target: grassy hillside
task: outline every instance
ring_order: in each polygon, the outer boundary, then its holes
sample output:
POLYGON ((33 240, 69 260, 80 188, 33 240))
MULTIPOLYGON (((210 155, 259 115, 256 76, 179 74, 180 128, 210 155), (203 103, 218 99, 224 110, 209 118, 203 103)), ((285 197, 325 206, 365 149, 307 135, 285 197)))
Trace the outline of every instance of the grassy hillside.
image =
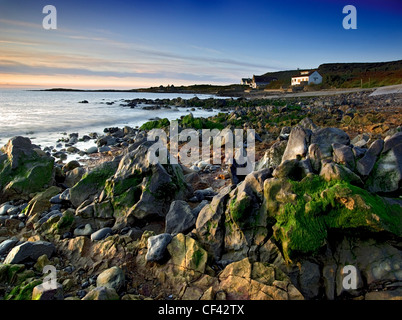
MULTIPOLYGON (((368 63, 329 63, 320 65, 317 70, 323 77, 323 84, 319 87, 324 88, 343 88, 360 87, 362 84, 366 88, 389 85, 402 84, 402 60, 397 61, 368 63)), ((286 71, 265 73, 266 76, 278 77, 278 81, 270 84, 267 88, 275 89, 279 88, 283 85, 290 85, 291 77, 298 74, 300 70, 290 70, 286 71)))
POLYGON ((178 86, 165 86, 146 88, 135 90, 138 92, 153 92, 174 93, 207 94, 225 96, 225 95, 230 96, 235 96, 239 94, 239 92, 243 92, 244 90, 250 88, 247 86, 234 84, 225 86, 213 85, 208 85, 203 85, 178 86))

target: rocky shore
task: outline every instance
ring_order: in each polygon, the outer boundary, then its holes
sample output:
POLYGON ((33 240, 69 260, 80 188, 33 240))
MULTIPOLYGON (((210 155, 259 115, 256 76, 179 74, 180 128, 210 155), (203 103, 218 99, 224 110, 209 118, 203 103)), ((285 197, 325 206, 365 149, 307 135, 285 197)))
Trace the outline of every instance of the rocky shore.
MULTIPOLYGON (((107 128, 102 136, 69 134, 63 142, 66 150, 58 154, 51 148, 43 150, 24 137, 13 137, 0 151, 0 298, 6 300, 174 300, 178 299, 205 300, 300 300, 307 299, 334 300, 354 299, 377 300, 402 299, 402 94, 371 96, 369 91, 326 97, 311 97, 269 100, 264 99, 164 100, 152 104, 196 108, 223 108, 224 112, 207 119, 197 119, 190 115, 180 118, 180 128, 251 128, 255 129, 257 160, 255 171, 246 176, 236 176, 231 165, 214 165, 201 161, 185 166, 178 164, 150 164, 147 154, 152 142, 147 141, 147 131, 155 127, 165 128, 170 124, 167 119, 156 119, 138 128, 107 128), (357 286, 351 290, 344 287, 343 267, 353 265, 357 271, 357 286), (45 266, 55 266, 57 285, 49 288, 44 281, 48 274, 43 272, 45 266), (96 146, 91 150, 75 150, 74 144, 81 139, 94 139, 96 146), (90 159, 65 162, 67 152, 88 154, 90 159)), ((125 101, 127 106, 136 107, 142 101, 125 101)))

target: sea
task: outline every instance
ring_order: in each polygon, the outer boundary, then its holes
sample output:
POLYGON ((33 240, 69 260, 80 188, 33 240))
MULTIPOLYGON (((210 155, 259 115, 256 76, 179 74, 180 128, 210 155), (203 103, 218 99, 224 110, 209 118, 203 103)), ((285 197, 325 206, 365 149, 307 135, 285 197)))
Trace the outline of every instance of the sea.
MULTIPOLYGON (((196 117, 207 117, 217 114, 219 110, 208 111, 197 108, 193 112, 188 108, 181 107, 169 109, 148 110, 142 109, 140 105, 134 108, 121 106, 125 100, 140 98, 151 99, 171 99, 179 97, 183 99, 190 99, 196 96, 200 99, 215 98, 211 95, 163 93, 117 92, 34 91, 17 89, 11 90, 0 89, 0 147, 6 144, 9 139, 15 136, 22 136, 30 138, 33 143, 42 147, 56 147, 56 142, 71 133, 78 133, 80 137, 96 131, 99 135, 103 134, 104 128, 129 126, 134 128, 156 117, 174 120, 191 113, 196 117), (89 103, 79 103, 85 99, 89 103), (112 105, 108 104, 113 101, 112 105)), ((95 145, 95 140, 85 143, 79 143, 75 146, 82 150, 95 145)))

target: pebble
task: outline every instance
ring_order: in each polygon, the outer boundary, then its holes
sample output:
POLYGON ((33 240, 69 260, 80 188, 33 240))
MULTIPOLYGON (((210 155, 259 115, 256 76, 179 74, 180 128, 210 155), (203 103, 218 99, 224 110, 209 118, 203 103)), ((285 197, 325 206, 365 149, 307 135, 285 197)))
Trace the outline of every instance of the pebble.
POLYGON ((108 227, 104 228, 103 228, 91 234, 91 240, 93 241, 97 241, 101 240, 105 238, 109 235, 112 235, 113 233, 112 229, 108 227))
POLYGON ((9 209, 13 208, 13 206, 8 204, 3 205, 0 209, 0 215, 5 215, 7 214, 9 209))
POLYGON ((77 236, 88 236, 92 234, 93 234, 93 230, 91 225, 90 224, 86 224, 78 227, 74 230, 74 235, 77 236))
POLYGON ((94 146, 95 147, 91 147, 86 150, 87 153, 90 154, 96 153, 98 152, 98 148, 94 146))

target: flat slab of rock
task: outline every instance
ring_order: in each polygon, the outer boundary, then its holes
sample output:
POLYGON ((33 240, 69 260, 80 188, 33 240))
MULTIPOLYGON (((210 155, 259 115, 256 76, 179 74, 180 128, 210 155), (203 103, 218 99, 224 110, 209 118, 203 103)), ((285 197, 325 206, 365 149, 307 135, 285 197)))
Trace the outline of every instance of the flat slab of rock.
POLYGON ((55 247, 52 243, 44 241, 38 241, 34 242, 26 242, 22 244, 15 246, 9 253, 6 258, 4 262, 6 264, 18 264, 24 262, 28 260, 32 260, 36 261, 39 257, 45 254, 50 258, 55 251, 55 247))

